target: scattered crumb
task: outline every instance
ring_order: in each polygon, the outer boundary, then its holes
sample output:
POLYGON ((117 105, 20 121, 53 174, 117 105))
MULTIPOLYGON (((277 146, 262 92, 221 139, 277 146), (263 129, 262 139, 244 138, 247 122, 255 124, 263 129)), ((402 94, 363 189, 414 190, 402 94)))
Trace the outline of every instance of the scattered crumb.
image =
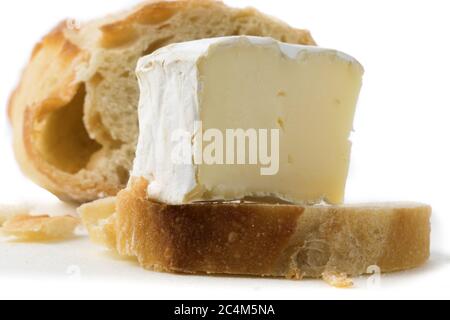
POLYGON ((336 288, 349 288, 353 286, 353 282, 351 278, 349 278, 346 274, 342 273, 332 272, 324 272, 322 275, 322 279, 327 283, 332 286, 336 288))
POLYGON ((9 219, 3 224, 3 228, 1 230, 4 235, 16 237, 19 241, 41 242, 66 239, 72 237, 75 229, 80 223, 79 219, 71 216, 55 217, 51 217, 47 215, 37 216, 33 216, 27 214, 15 216, 9 219))
POLYGON ((81 217, 83 224, 86 228, 89 234, 91 241, 105 246, 112 249, 116 248, 116 233, 115 224, 116 198, 114 197, 98 200, 81 206, 77 210, 81 217))
POLYGON ((8 205, 0 204, 0 226, 1 226, 8 220, 16 216, 23 215, 25 215, 29 213, 30 209, 28 206, 24 205, 8 205))

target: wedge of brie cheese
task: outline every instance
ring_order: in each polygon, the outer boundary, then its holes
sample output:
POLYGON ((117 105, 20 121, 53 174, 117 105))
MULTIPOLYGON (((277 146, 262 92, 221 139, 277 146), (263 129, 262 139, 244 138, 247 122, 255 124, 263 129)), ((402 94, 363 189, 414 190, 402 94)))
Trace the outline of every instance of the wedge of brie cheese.
POLYGON ((351 149, 350 136, 358 97, 362 83, 363 68, 354 58, 334 50, 281 43, 269 38, 249 37, 226 37, 175 44, 161 49, 139 61, 137 69, 141 92, 139 108, 140 134, 132 177, 145 177, 149 181, 148 194, 150 199, 169 204, 183 204, 201 201, 238 200, 247 198, 278 199, 299 204, 317 203, 324 200, 335 205, 343 202, 351 149))

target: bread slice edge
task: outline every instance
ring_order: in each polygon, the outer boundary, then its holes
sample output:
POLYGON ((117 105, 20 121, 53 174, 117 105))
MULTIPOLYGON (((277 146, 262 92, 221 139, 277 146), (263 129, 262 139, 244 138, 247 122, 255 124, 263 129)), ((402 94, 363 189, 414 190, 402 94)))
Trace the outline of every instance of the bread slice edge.
POLYGON ((430 228, 431 206, 414 203, 388 203, 340 206, 307 206, 240 203, 217 203, 174 206, 157 203, 147 200, 146 193, 147 181, 138 178, 116 197, 83 205, 79 210, 92 240, 116 251, 123 256, 136 258, 144 269, 174 273, 197 274, 220 274, 286 278, 290 279, 319 278, 326 274, 344 274, 350 276, 358 276, 377 270, 384 273, 405 270, 421 266, 430 258, 430 228))

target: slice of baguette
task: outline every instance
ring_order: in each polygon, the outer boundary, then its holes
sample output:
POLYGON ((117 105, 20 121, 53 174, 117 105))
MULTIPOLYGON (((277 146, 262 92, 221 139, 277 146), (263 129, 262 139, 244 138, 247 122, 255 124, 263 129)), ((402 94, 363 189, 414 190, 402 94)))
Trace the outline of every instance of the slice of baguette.
POLYGON ((339 206, 306 206, 251 204, 210 203, 173 206, 150 202, 146 197, 147 182, 141 179, 133 182, 129 188, 119 193, 115 207, 112 199, 81 206, 80 212, 93 240, 114 249, 123 256, 136 257, 144 268, 164 272, 244 275, 300 279, 304 277, 317 278, 327 274, 345 274, 352 276, 366 274, 370 266, 378 266, 382 272, 392 272, 417 267, 428 261, 430 250, 430 222, 431 208, 425 205, 410 203, 339 206))
POLYGON ((314 41, 308 31, 294 29, 282 22, 264 15, 253 9, 233 9, 216 0, 176 0, 172 1, 147 1, 133 10, 87 23, 78 28, 77 24, 70 21, 61 23, 35 47, 29 63, 24 72, 19 85, 10 99, 9 114, 14 130, 14 142, 16 156, 24 172, 38 184, 49 190, 64 200, 84 202, 115 194, 126 185, 133 159, 138 131, 137 121, 138 87, 134 71, 137 59, 171 43, 219 36, 242 35, 269 36, 284 42, 313 45, 314 41))

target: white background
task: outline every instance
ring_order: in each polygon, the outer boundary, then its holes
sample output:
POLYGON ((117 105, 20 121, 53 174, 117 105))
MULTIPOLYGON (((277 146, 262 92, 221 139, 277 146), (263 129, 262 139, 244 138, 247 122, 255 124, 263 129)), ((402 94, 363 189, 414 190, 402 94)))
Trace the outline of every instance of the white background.
MULTIPOLYGON (((182 299, 227 298, 255 299, 260 298, 300 299, 307 298, 450 298, 450 200, 450 61, 449 20, 450 4, 447 0, 366 0, 252 0, 228 0, 229 4, 236 6, 254 6, 267 13, 278 17, 297 27, 310 29, 318 44, 344 51, 358 58, 367 70, 355 123, 354 146, 347 192, 347 202, 412 200, 432 204, 434 208, 433 222, 432 257, 429 265, 418 270, 395 275, 383 276, 379 289, 370 286, 370 279, 363 278, 356 281, 356 288, 349 290, 336 290, 319 281, 291 282, 287 281, 235 278, 174 276, 143 271, 135 264, 112 257, 83 238, 57 245, 32 245, 0 241, 0 298, 178 298, 182 299)), ((0 60, 0 135, 0 203, 26 202, 58 205, 55 198, 26 180, 16 166, 10 148, 10 131, 5 117, 7 99, 18 80, 19 73, 29 56, 34 43, 61 19, 67 17, 87 19, 122 8, 139 1, 123 0, 8 0, 0 2, 1 55, 0 60)))

